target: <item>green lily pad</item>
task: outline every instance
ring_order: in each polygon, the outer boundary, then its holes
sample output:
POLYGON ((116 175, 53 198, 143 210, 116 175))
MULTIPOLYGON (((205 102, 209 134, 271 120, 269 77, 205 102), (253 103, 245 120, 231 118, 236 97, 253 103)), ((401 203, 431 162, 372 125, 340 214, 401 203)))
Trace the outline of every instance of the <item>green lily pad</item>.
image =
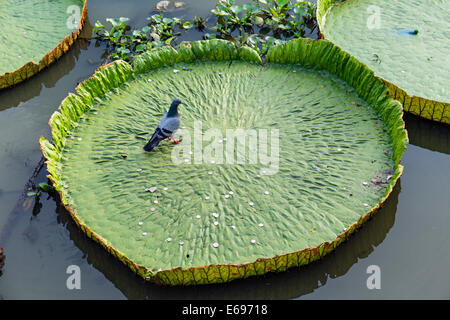
POLYGON ((373 0, 350 0, 344 1, 318 0, 318 18, 320 30, 324 38, 328 39, 374 70, 375 74, 384 79, 390 88, 391 95, 402 103, 406 111, 428 119, 450 124, 450 97, 449 84, 450 64, 448 60, 450 53, 450 32, 448 26, 448 19, 450 12, 447 0, 403 0, 395 1, 373 0))
POLYGON ((0 2, 0 89, 14 85, 32 76, 58 59, 63 53, 67 52, 81 31, 86 15, 86 1, 80 0, 61 0, 55 1, 25 0, 21 1, 5 0, 0 2))
POLYGON ((159 283, 181 285, 223 282, 310 263, 329 253, 374 213, 388 196, 403 170, 399 163, 407 142, 400 104, 386 95, 387 88, 371 71, 328 42, 298 39, 270 50, 264 66, 255 51, 248 48, 237 50, 232 43, 221 40, 203 41, 183 44, 178 52, 170 48, 157 49, 137 57, 133 68, 122 60, 103 68, 77 88, 77 95, 69 95, 50 121, 53 137, 52 144, 42 137, 40 141, 51 179, 63 202, 80 228, 145 279, 159 283), (183 141, 175 146, 166 141, 149 154, 142 149, 174 97, 185 102, 180 107, 183 141), (261 140, 266 135, 268 145, 261 140))

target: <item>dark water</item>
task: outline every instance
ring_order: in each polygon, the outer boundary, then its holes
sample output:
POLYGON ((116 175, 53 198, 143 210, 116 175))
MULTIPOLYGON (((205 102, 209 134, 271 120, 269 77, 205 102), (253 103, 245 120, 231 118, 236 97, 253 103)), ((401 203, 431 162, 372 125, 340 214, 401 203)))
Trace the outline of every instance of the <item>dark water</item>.
MULTIPOLYGON (((26 197, 26 188, 31 184, 46 181, 45 166, 40 169, 41 157, 37 138, 42 135, 50 138, 48 119, 66 95, 76 87, 77 83, 89 77, 102 62, 103 47, 85 39, 80 41, 53 66, 26 82, 12 89, 0 92, 0 245, 5 249, 6 261, 3 274, 0 278, 0 295, 5 299, 210 299, 450 299, 450 196, 450 127, 429 122, 410 116, 405 116, 411 143, 402 160, 406 171, 383 209, 347 242, 319 262, 283 273, 237 281, 227 284, 180 288, 159 287, 142 281, 77 229, 67 212, 60 207, 58 199, 48 198, 45 194, 38 200, 26 197), (78 265, 81 270, 81 290, 68 290, 66 286, 68 265, 78 265), (379 265, 381 273, 381 289, 369 290, 366 285, 367 269, 371 265, 379 265)), ((125 16, 131 18, 130 24, 139 27, 144 25, 156 2, 147 0, 89 0, 89 19, 92 24, 107 17, 125 16)), ((190 1, 187 9, 173 14, 187 18, 198 16, 207 17, 215 2, 211 0, 190 1)), ((199 39, 201 34, 192 30, 182 39, 191 40, 199 39)))

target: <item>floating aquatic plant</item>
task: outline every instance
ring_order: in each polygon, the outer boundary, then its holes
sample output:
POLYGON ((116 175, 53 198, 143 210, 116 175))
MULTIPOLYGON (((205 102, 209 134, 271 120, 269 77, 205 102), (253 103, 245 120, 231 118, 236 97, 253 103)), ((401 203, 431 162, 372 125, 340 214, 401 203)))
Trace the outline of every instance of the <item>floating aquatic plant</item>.
POLYGON ((221 0, 216 5, 212 12, 217 18, 217 22, 214 28, 215 34, 206 33, 206 38, 211 39, 217 38, 230 40, 235 42, 239 46, 245 45, 250 47, 257 51, 260 55, 265 55, 271 47, 294 37, 304 37, 307 28, 312 30, 316 27, 315 22, 315 4, 308 1, 272 0, 274 1, 254 0, 253 2, 236 5, 234 0, 221 0))
POLYGON ((35 196, 39 196, 43 193, 42 192, 46 193, 50 193, 54 192, 54 188, 50 185, 44 182, 40 183, 39 183, 37 187, 33 188, 30 188, 27 193, 27 196, 31 197, 35 196))
POLYGON ((261 33, 266 34, 271 32, 280 37, 282 32, 284 37, 288 38, 292 36, 301 37, 303 36, 308 25, 314 25, 315 11, 316 8, 314 3, 307 1, 275 0, 269 1, 255 0, 251 3, 236 5, 234 0, 220 0, 211 12, 218 17, 216 28, 221 34, 232 34, 234 30, 239 30, 241 33, 245 31, 252 31, 256 27, 261 28, 261 33))
MULTIPOLYGON (((263 67, 259 54, 247 47, 237 48, 230 41, 216 40, 182 43, 178 51, 168 46, 136 56, 132 65, 123 61, 117 61, 101 68, 63 101, 59 110, 51 116, 52 142, 40 139, 50 178, 62 201, 81 230, 146 280, 169 285, 186 285, 224 282, 307 264, 331 252, 377 211, 389 195, 403 170, 400 161, 407 144, 401 106, 386 95, 387 87, 364 65, 327 41, 296 39, 269 50, 263 67), (145 153, 141 136, 155 126, 175 94, 183 99, 187 108, 181 115, 186 134, 192 131, 195 121, 201 119, 205 130, 212 128, 223 130, 230 128, 279 130, 279 166, 276 174, 267 175, 267 163, 226 163, 205 161, 175 164, 171 157, 173 145, 162 143, 157 152, 145 153), (380 184, 361 183, 384 178, 380 184), (142 191, 151 186, 157 187, 152 193, 142 191), (70 136, 83 137, 80 142, 70 136)), ((233 137, 222 138, 222 147, 235 142, 233 137)), ((189 148, 185 138, 177 147, 189 148)), ((182 159, 196 156, 183 151, 182 159)))
POLYGON ((165 45, 170 45, 175 38, 180 34, 178 30, 189 29, 192 27, 191 23, 178 18, 165 18, 163 13, 155 14, 148 18, 149 24, 139 29, 131 30, 126 23, 129 19, 125 17, 115 18, 107 18, 106 21, 112 26, 109 30, 104 24, 99 21, 96 22, 93 32, 97 34, 97 40, 106 41, 108 48, 107 55, 111 55, 112 60, 120 59, 128 61, 135 55, 154 48, 161 47, 165 45))

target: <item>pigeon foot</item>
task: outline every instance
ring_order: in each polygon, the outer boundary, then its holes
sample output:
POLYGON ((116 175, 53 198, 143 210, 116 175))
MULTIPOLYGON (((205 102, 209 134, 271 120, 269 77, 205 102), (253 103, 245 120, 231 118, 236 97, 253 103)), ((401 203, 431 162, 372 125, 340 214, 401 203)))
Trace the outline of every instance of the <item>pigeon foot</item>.
POLYGON ((168 137, 168 140, 172 142, 173 144, 177 144, 182 141, 182 139, 178 140, 173 139, 170 137, 168 137))

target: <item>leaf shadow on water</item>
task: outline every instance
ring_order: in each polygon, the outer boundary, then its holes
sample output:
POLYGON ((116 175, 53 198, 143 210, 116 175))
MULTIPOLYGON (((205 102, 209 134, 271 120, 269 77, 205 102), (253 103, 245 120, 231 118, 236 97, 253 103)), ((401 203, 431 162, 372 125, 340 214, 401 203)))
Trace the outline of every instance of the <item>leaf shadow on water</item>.
MULTIPOLYGON (((0 247, 0 277, 1 277, 3 273, 2 274, 2 269, 4 265, 5 261, 5 257, 4 252, 2 247, 0 247)), ((0 295, 0 299, 1 301, 1 297, 0 295)))
POLYGON ((334 251, 321 260, 300 268, 292 268, 285 272, 267 274, 267 275, 238 280, 228 283, 197 286, 177 287, 160 286, 149 283, 132 273, 130 269, 114 258, 99 245, 89 238, 79 229, 63 206, 58 203, 56 211, 58 216, 58 221, 64 225, 68 230, 72 241, 82 252, 88 263, 98 270, 110 281, 129 299, 220 299, 235 300, 258 299, 290 299, 303 296, 326 284, 328 279, 333 279, 345 275, 358 260, 368 257, 377 246, 381 244, 394 224, 401 184, 400 179, 381 210, 360 229, 334 251))
POLYGON ((443 124, 433 121, 424 119, 406 112, 404 118, 409 138, 411 144, 434 151, 447 154, 450 154, 450 125, 443 124))

